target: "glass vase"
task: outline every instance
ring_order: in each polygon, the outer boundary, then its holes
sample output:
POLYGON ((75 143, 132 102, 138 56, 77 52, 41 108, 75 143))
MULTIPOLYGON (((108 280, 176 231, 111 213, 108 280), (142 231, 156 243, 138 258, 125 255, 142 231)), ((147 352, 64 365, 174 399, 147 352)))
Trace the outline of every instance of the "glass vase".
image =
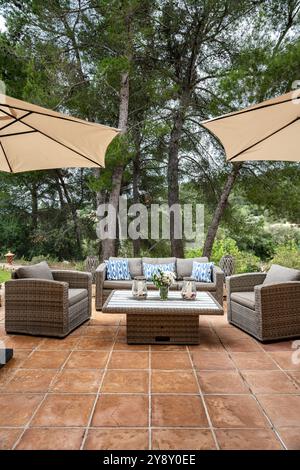
POLYGON ((132 295, 135 299, 139 300, 143 300, 147 298, 147 287, 146 278, 142 276, 139 276, 134 278, 132 286, 132 295))
POLYGON ((183 281, 183 287, 182 285, 181 295, 184 300, 195 300, 197 295, 195 280, 192 278, 185 277, 183 281))
POLYGON ((159 288, 160 298, 162 300, 166 300, 168 299, 169 287, 167 286, 163 286, 159 288))

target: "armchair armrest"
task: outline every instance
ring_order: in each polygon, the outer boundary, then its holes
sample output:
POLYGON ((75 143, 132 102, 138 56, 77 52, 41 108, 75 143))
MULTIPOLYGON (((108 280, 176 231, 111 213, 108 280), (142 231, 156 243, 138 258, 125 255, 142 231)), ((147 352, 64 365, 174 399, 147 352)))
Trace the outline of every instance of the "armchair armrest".
POLYGON ((221 268, 217 266, 214 266, 212 272, 212 282, 215 284, 216 288, 216 298, 219 304, 223 306, 223 288, 224 278, 224 274, 221 268))
POLYGON ((255 308, 258 315, 261 334, 265 339, 272 339, 277 338, 291 337, 300 335, 300 281, 289 281, 291 282, 278 283, 263 285, 259 285, 255 287, 255 308))
POLYGON ((6 331, 20 331, 22 324, 25 332, 29 331, 24 325, 31 324, 30 332, 34 334, 39 328, 41 324, 47 324, 47 333, 51 333, 51 324, 61 324, 61 333, 68 327, 68 284, 65 282, 59 282, 51 280, 45 280, 29 278, 27 279, 16 279, 5 282, 5 325, 6 331))
POLYGON ((80 288, 91 289, 92 279, 92 274, 87 272, 83 272, 74 270, 52 270, 52 274, 55 281, 67 282, 70 288, 80 288))
POLYGON ((103 302, 103 285, 106 278, 106 265, 105 263, 101 263, 97 268, 95 272, 96 286, 96 295, 95 300, 96 306, 96 310, 101 310, 103 302))
POLYGON ((255 286, 263 283, 266 277, 266 273, 256 272, 258 273, 249 273, 241 274, 230 276, 226 278, 226 285, 228 297, 231 292, 253 291, 255 286))

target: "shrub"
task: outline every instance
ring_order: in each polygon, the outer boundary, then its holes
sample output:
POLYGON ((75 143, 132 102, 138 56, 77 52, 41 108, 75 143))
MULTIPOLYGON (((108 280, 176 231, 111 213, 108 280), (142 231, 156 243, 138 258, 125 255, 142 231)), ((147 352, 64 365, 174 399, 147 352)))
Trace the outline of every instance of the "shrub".
POLYGON ((300 247, 293 241, 292 241, 284 245, 280 245, 276 248, 274 257, 273 257, 268 264, 269 266, 272 264, 279 264, 291 268, 300 269, 300 247))
MULTIPOLYGON (((253 272, 261 270, 261 260, 252 252, 240 251, 235 240, 228 237, 215 240, 212 252, 211 261, 218 265, 222 257, 229 254, 233 256, 235 260, 235 273, 253 272)), ((189 258, 198 257, 202 257, 202 249, 191 249, 185 254, 189 258)))

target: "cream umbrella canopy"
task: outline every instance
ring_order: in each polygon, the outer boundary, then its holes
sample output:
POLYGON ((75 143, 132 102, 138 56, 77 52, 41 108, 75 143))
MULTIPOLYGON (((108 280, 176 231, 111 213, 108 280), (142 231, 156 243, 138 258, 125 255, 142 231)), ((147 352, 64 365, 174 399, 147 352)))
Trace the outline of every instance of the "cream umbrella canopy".
POLYGON ((265 101, 257 105, 252 106, 245 109, 202 122, 201 125, 210 131, 221 143, 225 149, 227 160, 233 162, 237 161, 260 160, 300 161, 300 148, 299 144, 300 126, 300 98, 299 89, 276 98, 265 101))
POLYGON ((120 130, 106 126, 82 120, 0 94, 0 171, 14 173, 26 171, 70 167, 104 167, 105 152, 112 139, 119 134, 120 130))

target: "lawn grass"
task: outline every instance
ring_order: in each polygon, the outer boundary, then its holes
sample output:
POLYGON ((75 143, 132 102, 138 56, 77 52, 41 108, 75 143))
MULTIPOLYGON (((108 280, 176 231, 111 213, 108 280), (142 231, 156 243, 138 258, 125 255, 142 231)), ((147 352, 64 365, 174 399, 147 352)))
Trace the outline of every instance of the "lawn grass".
POLYGON ((8 271, 4 270, 0 270, 0 283, 2 283, 10 279, 11 277, 11 273, 8 271))

